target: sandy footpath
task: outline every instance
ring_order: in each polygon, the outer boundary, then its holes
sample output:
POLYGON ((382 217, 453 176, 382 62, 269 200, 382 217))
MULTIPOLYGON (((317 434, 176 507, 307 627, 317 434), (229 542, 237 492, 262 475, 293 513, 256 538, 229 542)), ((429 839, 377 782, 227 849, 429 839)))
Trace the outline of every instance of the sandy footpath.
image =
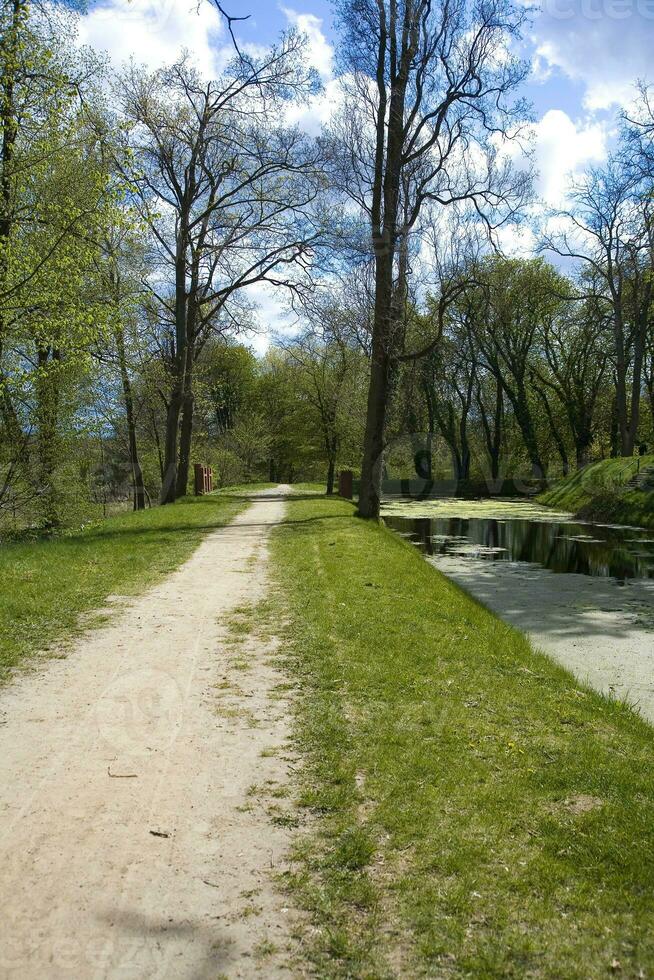
POLYGON ((632 580, 621 586, 615 579, 595 578, 578 574, 557 574, 527 563, 495 562, 449 556, 435 556, 429 559, 436 567, 505 620, 528 634, 536 646, 568 668, 582 681, 606 693, 627 701, 649 720, 654 722, 654 582, 647 580, 632 580))
POLYGON ((271 661, 271 643, 249 639, 235 649, 223 617, 265 595, 267 544, 270 527, 284 519, 283 494, 262 495, 227 528, 211 533, 182 568, 121 610, 110 623, 78 641, 65 659, 51 661, 0 691, 0 976, 30 980, 189 978, 303 976, 299 968, 287 969, 295 917, 272 882, 273 873, 284 869, 290 834, 283 819, 271 820, 257 787, 283 786, 288 777, 288 702, 274 694, 273 687, 285 680, 271 661))

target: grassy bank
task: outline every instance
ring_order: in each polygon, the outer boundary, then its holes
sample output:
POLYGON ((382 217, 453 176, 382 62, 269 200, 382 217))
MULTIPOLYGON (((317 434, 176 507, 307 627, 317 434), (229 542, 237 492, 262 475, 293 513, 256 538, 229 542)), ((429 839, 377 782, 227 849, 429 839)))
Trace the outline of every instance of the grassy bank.
POLYGON ((129 595, 142 590, 187 559, 206 533, 230 521, 246 504, 245 500, 222 490, 219 495, 185 499, 173 505, 123 515, 95 523, 79 531, 54 537, 3 544, 0 548, 0 679, 27 657, 48 648, 73 632, 80 622, 80 615, 100 607, 111 594, 129 595))
POLYGON ((273 565, 289 623, 286 644, 293 677, 298 679, 298 740, 307 761, 301 778, 300 801, 312 814, 307 835, 300 835, 298 871, 293 880, 316 926, 312 955, 320 977, 556 978, 643 977, 654 971, 654 803, 652 730, 626 708, 590 692, 430 567, 410 546, 387 530, 358 520, 346 502, 320 499, 289 501, 288 522, 273 535, 273 565))
POLYGON ((297 494, 306 493, 326 494, 326 484, 318 482, 301 482, 299 483, 293 483, 292 488, 293 492, 297 494))
POLYGON ((571 511, 584 519, 654 527, 654 493, 651 489, 647 492, 625 486, 639 473, 654 467, 654 454, 640 458, 621 458, 599 461, 576 472, 561 481, 554 487, 537 498, 539 502, 558 509, 571 511))

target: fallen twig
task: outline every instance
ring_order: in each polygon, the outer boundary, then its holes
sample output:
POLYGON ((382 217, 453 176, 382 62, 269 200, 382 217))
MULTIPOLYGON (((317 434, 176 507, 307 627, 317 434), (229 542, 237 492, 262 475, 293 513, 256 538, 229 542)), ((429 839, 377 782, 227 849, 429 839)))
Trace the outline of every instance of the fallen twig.
POLYGON ((112 773, 109 765, 107 769, 108 775, 112 778, 138 778, 138 774, 116 774, 112 773))

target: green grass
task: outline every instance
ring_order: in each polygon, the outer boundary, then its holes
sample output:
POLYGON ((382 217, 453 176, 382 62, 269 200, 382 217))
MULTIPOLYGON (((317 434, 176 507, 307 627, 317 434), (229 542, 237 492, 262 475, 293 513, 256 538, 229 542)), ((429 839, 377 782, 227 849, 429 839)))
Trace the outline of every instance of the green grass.
POLYGON ((290 672, 299 681, 297 737, 304 759, 299 802, 311 812, 307 833, 299 835, 297 872, 291 880, 313 920, 311 955, 317 977, 552 978, 646 977, 654 971, 654 745, 653 730, 622 704, 592 693, 432 568, 407 543, 384 528, 358 520, 343 500, 289 500, 288 522, 272 535, 273 568, 287 625, 285 636, 290 672))
POLYGON ((219 488, 214 491, 214 494, 223 495, 230 495, 240 493, 251 493, 263 490, 271 489, 275 488, 278 484, 270 482, 254 482, 235 485, 231 485, 227 487, 219 488))
MULTIPOLYGON (((615 458, 601 461, 591 464, 563 479, 551 489, 537 498, 540 503, 576 513, 585 519, 654 527, 654 493, 623 489, 625 484, 638 473, 639 458, 615 458)), ((640 458, 640 470, 654 467, 654 454, 640 458)))
POLYGON ((184 499, 172 505, 114 517, 89 525, 82 530, 54 537, 3 544, 0 548, 0 679, 6 678, 11 669, 35 653, 48 649, 75 631, 82 615, 100 607, 110 594, 128 595, 140 591, 175 568, 189 556, 207 532, 229 522, 247 502, 224 491, 219 495, 184 499))
MULTIPOLYGON (((326 495, 326 484, 323 482, 301 482, 292 484, 292 489, 294 493, 313 493, 326 495)), ((337 488, 336 486, 335 491, 336 493, 337 488)))

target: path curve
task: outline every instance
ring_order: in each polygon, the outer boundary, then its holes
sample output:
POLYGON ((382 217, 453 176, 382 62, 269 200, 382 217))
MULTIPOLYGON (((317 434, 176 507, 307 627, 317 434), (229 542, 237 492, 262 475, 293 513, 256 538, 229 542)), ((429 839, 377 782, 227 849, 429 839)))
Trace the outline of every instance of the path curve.
POLYGON ((224 617, 243 604, 260 601, 266 590, 267 540, 270 528, 284 519, 284 487, 256 499, 230 526, 209 534, 185 565, 123 609, 108 625, 84 637, 63 660, 51 661, 38 673, 23 675, 0 693, 0 903, 0 976, 23 980, 184 978, 283 977, 294 917, 272 885, 270 869, 283 869, 289 830, 271 823, 262 806, 253 805, 248 794, 253 784, 273 784, 287 779, 288 706, 270 695, 280 678, 265 642, 249 640, 244 648, 252 669, 237 671, 224 617))

